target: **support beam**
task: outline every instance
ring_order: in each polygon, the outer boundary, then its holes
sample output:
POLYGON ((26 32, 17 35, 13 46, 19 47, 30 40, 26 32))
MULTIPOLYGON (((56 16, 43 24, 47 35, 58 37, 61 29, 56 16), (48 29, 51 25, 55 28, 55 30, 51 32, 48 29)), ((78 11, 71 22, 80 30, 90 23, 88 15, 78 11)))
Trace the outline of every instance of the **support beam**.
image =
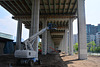
POLYGON ((28 10, 25 6, 21 0, 19 0, 22 5, 25 9, 25 11, 29 12, 28 11, 28 10))
POLYGON ((22 28, 22 23, 20 19, 18 21, 17 31, 17 35, 16 44, 16 50, 20 50, 21 48, 21 40, 22 28))
POLYGON ((50 12, 51 14, 51 7, 50 3, 51 5, 51 0, 48 1, 49 5, 50 12))
POLYGON ((63 13, 65 13, 66 4, 67 0, 65 0, 64 3, 63 13))
POLYGON ((13 9, 11 6, 4 1, 2 2, 7 6, 16 14, 18 13, 14 10, 13 9))
POLYGON ((85 13, 85 0, 78 0, 78 45, 79 43, 78 48, 78 58, 81 59, 87 59, 87 46, 86 33, 86 26, 85 13))
POLYGON ((56 15, 56 0, 52 0, 54 1, 54 12, 56 15))
POLYGON ((15 4, 19 6, 17 7, 21 9, 20 10, 24 13, 25 13, 23 9, 22 10, 22 6, 21 8, 20 5, 15 1, 17 0, 14 0, 15 4))
POLYGON ((31 7, 28 2, 30 1, 26 0, 25 1, 30 9, 31 11, 31 7))
POLYGON ((10 0, 9 3, 20 13, 22 12, 17 9, 19 8, 16 8, 16 7, 10 0))
POLYGON ((59 10, 58 11, 60 15, 60 10, 61 4, 61 0, 59 0, 59 10))
POLYGON ((77 2, 77 0, 75 0, 75 4, 74 2, 73 7, 71 12, 72 14, 74 10, 77 2))
POLYGON ((69 19, 69 55, 73 55, 73 24, 72 19, 69 19))
MULTIPOLYGON (((77 16, 73 15, 63 14, 59 14, 61 15, 55 14, 56 15, 50 14, 52 15, 40 15, 40 19, 41 18, 54 19, 58 19, 71 18, 77 18, 77 16)), ((31 17, 31 15, 15 15, 15 16, 11 18, 16 19, 20 19, 18 18, 25 19, 30 19, 31 17)))
MULTIPOLYGON (((47 29, 42 35, 42 54, 45 55, 47 54, 47 29)), ((46 19, 44 19, 43 24, 43 28, 47 27, 47 24, 46 19)))
MULTIPOLYGON (((39 14, 40 4, 40 0, 32 0, 32 12, 31 16, 32 14, 31 21, 31 31, 30 35, 32 36, 33 35, 39 31, 39 14)), ((37 53, 36 57, 38 61, 38 43, 39 37, 38 35, 33 45, 33 48, 37 53)))
POLYGON ((9 7, 8 7, 0 1, 1 6, 2 6, 6 9, 12 14, 13 14, 16 12, 10 11, 10 9, 13 10, 9 7))
POLYGON ((51 35, 64 35, 64 33, 51 33, 51 35))
POLYGON ((45 8, 45 13, 47 13, 45 3, 45 1, 43 0, 44 10, 45 8))
POLYGON ((72 0, 70 0, 68 5, 69 5, 67 9, 67 13, 69 13, 69 11, 71 4, 72 0))

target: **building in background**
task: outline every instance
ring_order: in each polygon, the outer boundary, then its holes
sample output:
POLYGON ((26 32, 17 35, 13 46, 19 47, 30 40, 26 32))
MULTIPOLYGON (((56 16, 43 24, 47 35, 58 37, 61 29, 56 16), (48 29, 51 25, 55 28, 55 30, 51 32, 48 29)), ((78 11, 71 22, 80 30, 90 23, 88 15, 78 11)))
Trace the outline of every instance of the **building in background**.
POLYGON ((99 23, 98 26, 90 25, 92 24, 87 24, 86 27, 87 35, 96 35, 96 34, 99 30, 98 31, 99 27, 99 23))
POLYGON ((90 35, 90 43, 92 41, 96 42, 96 35, 90 35))
POLYGON ((96 26, 89 24, 86 25, 87 37, 87 43, 92 42, 90 41, 94 41, 96 44, 96 39, 97 41, 96 37, 96 33, 100 32, 100 24, 99 24, 96 26))
POLYGON ((100 24, 98 24, 98 32, 100 32, 100 24))
POLYGON ((99 46, 100 46, 100 32, 96 33, 96 45, 99 46))
POLYGON ((13 36, 8 34, 2 33, 0 31, 0 55, 5 54, 13 54, 14 52, 14 47, 13 40, 13 36))
POLYGON ((87 43, 91 42, 90 41, 90 35, 87 35, 87 43))
POLYGON ((73 43, 75 46, 75 43, 78 43, 78 34, 74 34, 73 37, 73 43))

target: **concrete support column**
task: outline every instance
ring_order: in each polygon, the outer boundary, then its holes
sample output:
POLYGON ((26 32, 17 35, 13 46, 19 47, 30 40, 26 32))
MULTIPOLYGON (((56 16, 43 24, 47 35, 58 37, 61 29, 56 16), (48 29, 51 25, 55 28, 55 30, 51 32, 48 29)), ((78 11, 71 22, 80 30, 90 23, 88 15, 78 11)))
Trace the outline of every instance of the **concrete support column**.
POLYGON ((49 53, 53 51, 51 48, 54 48, 53 45, 50 33, 50 31, 47 31, 47 35, 48 33, 47 38, 47 52, 49 53))
POLYGON ((63 52, 63 38, 61 41, 61 52, 63 52))
POLYGON ((18 21, 17 29, 17 33, 16 46, 16 50, 20 50, 21 48, 21 40, 22 28, 22 23, 20 19, 18 21))
POLYGON ((51 40, 51 46, 53 49, 51 49, 50 48, 51 52, 55 50, 52 50, 55 49, 54 43, 52 39, 51 40))
POLYGON ((50 53, 51 41, 50 35, 50 31, 47 31, 47 35, 48 33, 47 38, 47 53, 50 53))
POLYGON ((62 46, 62 51, 65 52, 65 35, 63 35, 62 46))
POLYGON ((60 45, 59 43, 58 50, 60 50, 60 45))
POLYGON ((65 50, 65 35, 64 35, 59 45, 59 48, 58 49, 62 51, 60 52, 65 52, 66 48, 65 50))
POLYGON ((62 46, 63 48, 62 43, 62 39, 60 44, 61 46, 61 53, 62 51, 62 46))
POLYGON ((57 49, 61 50, 61 43, 60 41, 59 48, 57 49))
POLYGON ((69 55, 73 55, 73 24, 72 19, 69 19, 69 55))
MULTIPOLYGON (((39 30, 39 14, 40 4, 40 0, 32 0, 32 8, 31 21, 31 29, 30 34, 31 36, 38 32, 39 30)), ((39 38, 38 35, 33 45, 33 49, 37 52, 37 55, 36 56, 38 61, 38 42, 39 38)))
MULTIPOLYGON (((47 54, 47 29, 42 35, 42 54, 45 55, 47 54)), ((44 19, 43 24, 43 28, 47 27, 47 24, 46 19, 44 19)))
MULTIPOLYGON (((56 48, 55 47, 53 39, 51 39, 52 43, 52 48, 56 48)), ((52 51, 53 51, 53 50, 52 49, 52 51)))
POLYGON ((65 54, 68 54, 68 32, 67 34, 68 30, 69 29, 65 29, 65 54))
POLYGON ((78 58, 81 59, 87 59, 87 46, 86 33, 86 26, 85 13, 85 0, 78 0, 78 58))

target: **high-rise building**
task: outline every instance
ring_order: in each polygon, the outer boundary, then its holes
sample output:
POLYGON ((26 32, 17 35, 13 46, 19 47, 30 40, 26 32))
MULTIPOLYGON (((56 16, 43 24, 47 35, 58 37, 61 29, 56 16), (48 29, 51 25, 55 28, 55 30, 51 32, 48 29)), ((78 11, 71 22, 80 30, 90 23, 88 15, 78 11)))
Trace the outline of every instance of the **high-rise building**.
POLYGON ((96 45, 99 46, 100 46, 100 32, 96 33, 96 45))
POLYGON ((96 35, 87 35, 87 43, 92 42, 90 41, 94 41, 96 44, 96 35))
POLYGON ((96 42, 96 35, 90 35, 90 43, 92 41, 96 42))
POLYGON ((96 33, 97 33, 99 28, 97 27, 99 26, 90 25, 92 24, 87 24, 86 27, 87 35, 96 35, 96 33))
POLYGON ((75 43, 78 43, 78 35, 76 34, 74 34, 73 39, 73 43, 75 46, 75 43))
POLYGON ((100 24, 98 24, 98 32, 100 32, 100 24))
POLYGON ((97 25, 99 26, 90 25, 92 24, 88 24, 86 25, 87 37, 87 43, 92 42, 90 41, 95 41, 96 44, 96 33, 99 32, 100 32, 100 24, 97 25))

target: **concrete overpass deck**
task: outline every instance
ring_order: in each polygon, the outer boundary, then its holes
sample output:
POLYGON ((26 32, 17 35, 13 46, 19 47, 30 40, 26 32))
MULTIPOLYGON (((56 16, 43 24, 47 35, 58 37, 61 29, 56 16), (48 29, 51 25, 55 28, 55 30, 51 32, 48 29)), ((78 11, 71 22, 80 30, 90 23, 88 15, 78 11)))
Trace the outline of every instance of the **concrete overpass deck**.
MULTIPOLYGON (((13 15, 12 19, 18 20, 17 41, 17 49, 20 49, 21 47, 20 43, 21 41, 21 35, 22 23, 26 25, 24 26, 30 30, 30 35, 28 36, 31 36, 36 33, 40 30, 45 27, 50 23, 56 25, 57 29, 58 30, 54 30, 46 31, 42 36, 42 46, 43 54, 46 54, 52 51, 49 47, 51 46, 52 47, 58 50, 65 51, 68 55, 68 49, 70 55, 73 55, 73 23, 74 19, 78 18, 78 22, 79 38, 79 59, 86 59, 87 57, 86 38, 86 34, 85 23, 86 25, 85 18, 85 13, 84 0, 52 0, 0 0, 0 5, 2 6, 13 15), (69 42, 69 46, 68 46, 68 42, 69 42), (69 31, 69 36, 68 34, 69 31), (69 40, 68 39, 69 37, 69 40), (69 47, 69 50, 68 48, 69 47)), ((38 37, 37 39, 34 46, 35 51, 39 52, 38 51, 38 45, 37 47, 38 41, 38 37)))

